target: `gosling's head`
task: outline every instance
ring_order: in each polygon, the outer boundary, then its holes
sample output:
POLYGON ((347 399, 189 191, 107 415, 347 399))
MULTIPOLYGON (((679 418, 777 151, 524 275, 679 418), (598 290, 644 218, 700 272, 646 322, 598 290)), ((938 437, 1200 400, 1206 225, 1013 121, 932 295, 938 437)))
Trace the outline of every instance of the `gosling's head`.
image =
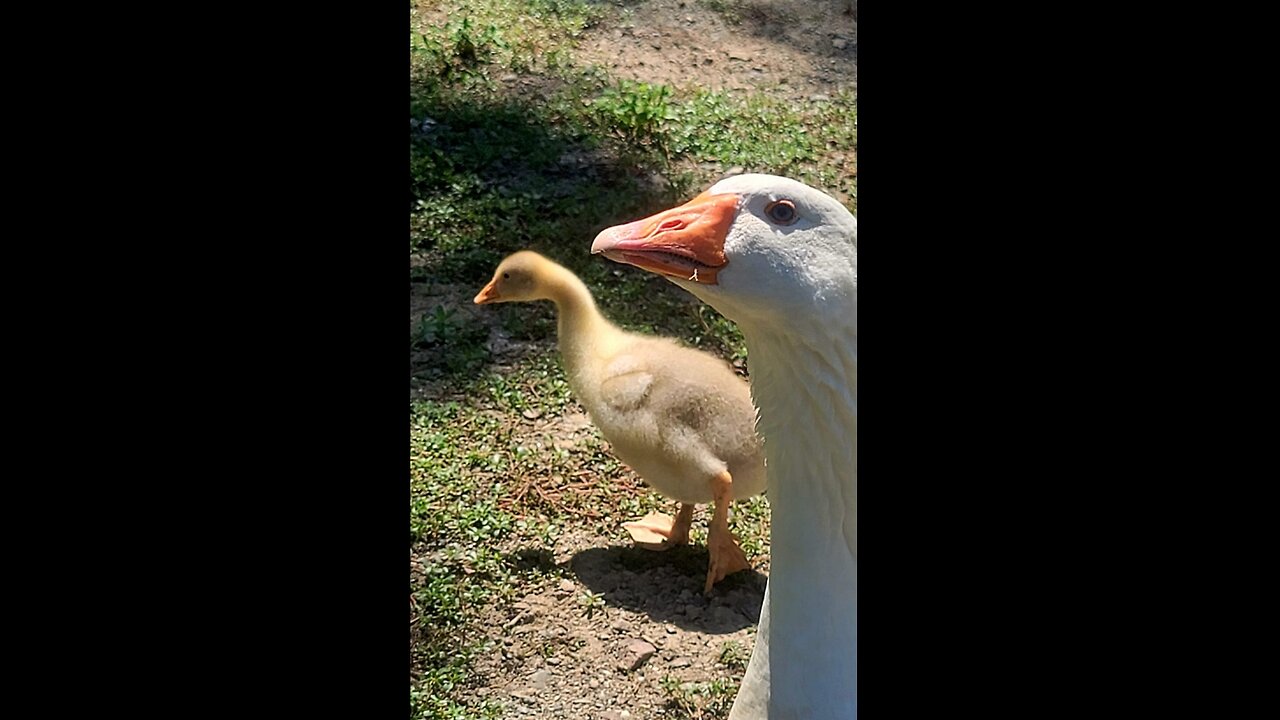
POLYGON ((500 263, 489 282, 474 298, 475 304, 485 304, 497 302, 514 302, 550 299, 545 280, 557 266, 554 262, 532 251, 520 251, 509 256, 500 263))

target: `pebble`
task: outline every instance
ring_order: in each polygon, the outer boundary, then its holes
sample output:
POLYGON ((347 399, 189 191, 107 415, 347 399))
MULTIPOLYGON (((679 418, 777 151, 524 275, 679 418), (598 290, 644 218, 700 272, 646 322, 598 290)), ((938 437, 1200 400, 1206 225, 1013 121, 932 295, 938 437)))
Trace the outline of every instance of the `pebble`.
POLYGON ((541 690, 546 688, 553 676, 550 671, 543 669, 534 672, 530 677, 531 685, 536 689, 541 690))
POLYGON ((618 664, 619 670, 630 671, 635 671, 645 664, 656 652, 656 646, 642 639, 634 639, 627 644, 624 658, 618 664))

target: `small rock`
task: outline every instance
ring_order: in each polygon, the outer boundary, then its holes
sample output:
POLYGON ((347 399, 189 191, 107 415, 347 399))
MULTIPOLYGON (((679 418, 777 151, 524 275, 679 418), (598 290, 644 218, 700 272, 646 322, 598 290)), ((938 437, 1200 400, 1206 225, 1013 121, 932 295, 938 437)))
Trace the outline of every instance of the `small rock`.
POLYGON ((665 631, 669 634, 676 634, 677 630, 674 626, 670 625, 665 625, 665 631))
POLYGON ((613 622, 610 627, 614 630, 623 632, 627 631, 631 629, 631 625, 627 621, 622 619, 618 619, 613 622))
POLYGON ((656 647, 645 640, 634 639, 626 647, 626 655, 618 664, 619 669, 626 671, 636 671, 656 653, 656 647))
POLYGON ((837 49, 845 49, 847 45, 847 40, 842 38, 838 38, 832 41, 833 47, 837 49))
POLYGON ((525 418, 530 419, 536 419, 542 415, 542 410, 535 408, 531 408, 523 411, 522 414, 525 418))
POLYGON ((630 642, 627 647, 628 651, 637 654, 645 654, 652 655, 657 649, 650 643, 643 639, 635 639, 630 642))
POLYGON ((680 668, 687 667, 692 663, 689 659, 684 657, 680 657, 675 659, 671 661, 670 666, 672 668, 680 668))
POLYGON ((750 53, 739 48, 728 50, 727 53, 728 57, 732 60, 747 61, 751 59, 750 53))
POLYGON ((513 82, 517 80, 518 76, 512 73, 502 75, 501 80, 504 82, 513 82))
POLYGON ((572 592, 575 588, 575 584, 570 580, 566 578, 562 578, 559 583, 559 590, 566 592, 572 592))
POLYGON ((553 676, 550 671, 543 669, 534 672, 530 677, 531 686, 538 690, 541 690, 546 688, 553 676))
POLYGON ((697 619, 701 615, 702 611, 701 607, 692 604, 685 606, 685 613, 688 618, 693 619, 697 619))
POLYGON ((588 684, 591 689, 599 689, 600 685, 599 681, 595 679, 591 679, 588 684))
POLYGON ((725 176, 733 176, 742 174, 745 172, 745 168, 742 166, 734 166, 725 172, 725 176))
POLYGON ((552 656, 546 659, 547 664, 554 666, 561 664, 561 658, 552 656))

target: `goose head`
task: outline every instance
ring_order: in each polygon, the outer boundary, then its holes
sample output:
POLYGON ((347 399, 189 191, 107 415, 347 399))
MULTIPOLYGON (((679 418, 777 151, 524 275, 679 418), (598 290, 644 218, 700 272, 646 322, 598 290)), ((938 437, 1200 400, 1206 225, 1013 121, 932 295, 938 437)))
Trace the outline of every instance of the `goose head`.
POLYGON ((786 327, 799 313, 810 315, 816 310, 845 309, 856 296, 856 219, 837 199, 792 179, 764 174, 743 174, 723 180, 689 202, 638 221, 605 229, 593 240, 592 253, 663 275, 741 325, 786 327))

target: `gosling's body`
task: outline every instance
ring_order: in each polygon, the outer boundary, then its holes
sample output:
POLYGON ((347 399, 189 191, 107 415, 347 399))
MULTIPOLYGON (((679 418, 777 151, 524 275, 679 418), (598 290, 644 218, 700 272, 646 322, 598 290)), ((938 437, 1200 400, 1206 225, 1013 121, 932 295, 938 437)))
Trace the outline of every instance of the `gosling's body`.
POLYGON ((664 338, 638 336, 618 330, 610 342, 585 351, 589 356, 574 362, 568 359, 580 353, 560 342, 571 387, 588 409, 593 422, 611 444, 616 455, 663 495, 683 503, 698 504, 713 502, 713 492, 706 480, 727 469, 732 476, 731 499, 744 499, 758 494, 766 488, 763 454, 752 424, 755 412, 747 386, 722 361, 664 338))

